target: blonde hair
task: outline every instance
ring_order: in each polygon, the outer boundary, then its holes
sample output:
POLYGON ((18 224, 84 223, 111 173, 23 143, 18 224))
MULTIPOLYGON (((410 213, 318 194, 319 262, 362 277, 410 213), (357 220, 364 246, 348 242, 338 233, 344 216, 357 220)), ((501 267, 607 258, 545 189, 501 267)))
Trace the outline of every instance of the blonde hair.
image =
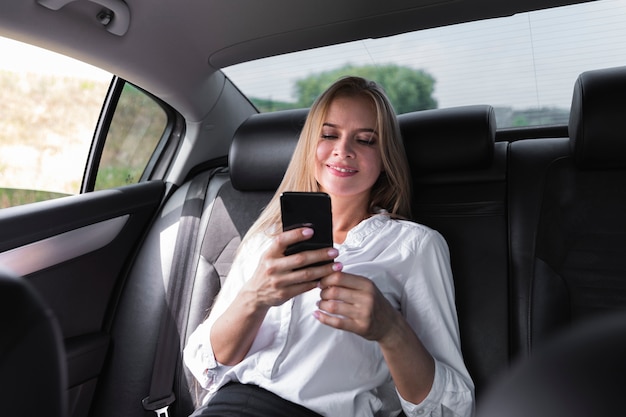
POLYGON ((362 96, 370 99, 375 106, 377 117, 377 127, 383 171, 371 190, 369 205, 370 214, 379 208, 385 209, 393 218, 410 218, 410 176, 408 164, 395 112, 382 88, 374 82, 358 77, 346 77, 338 80, 315 100, 311 108, 302 130, 291 160, 282 181, 273 197, 256 221, 251 227, 246 236, 261 232, 277 233, 281 231, 280 194, 286 191, 294 191, 315 192, 320 190, 315 177, 314 167, 317 146, 328 109, 335 98, 341 96, 362 96))

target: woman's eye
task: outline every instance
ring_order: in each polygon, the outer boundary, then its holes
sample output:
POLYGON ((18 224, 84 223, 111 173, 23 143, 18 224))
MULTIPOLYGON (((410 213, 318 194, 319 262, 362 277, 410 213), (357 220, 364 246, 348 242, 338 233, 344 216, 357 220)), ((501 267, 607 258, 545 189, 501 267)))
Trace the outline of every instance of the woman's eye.
POLYGON ((368 145, 372 145, 376 142, 375 139, 376 138, 370 137, 366 138, 357 138, 357 142, 361 144, 368 145))
POLYGON ((323 139, 336 139, 337 137, 336 135, 328 134, 322 134, 321 137, 323 139))

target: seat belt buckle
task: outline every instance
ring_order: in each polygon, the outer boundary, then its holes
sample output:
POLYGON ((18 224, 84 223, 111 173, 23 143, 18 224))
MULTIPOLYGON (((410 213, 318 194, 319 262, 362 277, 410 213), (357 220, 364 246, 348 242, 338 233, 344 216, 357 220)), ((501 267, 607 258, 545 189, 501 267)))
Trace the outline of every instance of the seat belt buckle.
POLYGON ((157 416, 158 417, 169 417, 169 411, 168 413, 169 406, 165 406, 165 407, 155 410, 154 410, 157 416))
POLYGON ((169 406, 174 402, 176 398, 173 392, 170 395, 164 398, 154 401, 152 401, 150 397, 145 397, 142 401, 143 408, 148 411, 154 411, 157 417, 169 417, 169 406))

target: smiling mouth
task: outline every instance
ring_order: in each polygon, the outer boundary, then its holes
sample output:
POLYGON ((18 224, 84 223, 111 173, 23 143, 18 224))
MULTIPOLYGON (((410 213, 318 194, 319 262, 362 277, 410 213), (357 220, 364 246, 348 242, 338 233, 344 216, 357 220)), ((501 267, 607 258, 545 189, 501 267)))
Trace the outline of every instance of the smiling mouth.
POLYGON ((328 167, 329 168, 342 173, 355 173, 359 171, 357 170, 347 168, 337 167, 338 166, 327 165, 328 167))

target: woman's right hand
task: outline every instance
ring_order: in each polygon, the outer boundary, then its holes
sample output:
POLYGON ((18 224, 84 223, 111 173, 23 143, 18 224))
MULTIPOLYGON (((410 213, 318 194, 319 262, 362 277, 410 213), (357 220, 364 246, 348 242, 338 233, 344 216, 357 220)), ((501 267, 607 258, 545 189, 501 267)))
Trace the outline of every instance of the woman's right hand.
POLYGON ((312 228, 304 227, 283 232, 277 235, 268 249, 262 256, 253 276, 246 284, 242 291, 249 291, 256 303, 257 307, 262 309, 280 305, 292 298, 308 291, 318 286, 318 282, 321 278, 341 269, 341 264, 332 262, 339 252, 333 248, 328 248, 306 251, 287 256, 283 254, 289 245, 311 238, 314 232, 312 228), (306 266, 325 261, 331 261, 327 264, 319 266, 306 266))
POLYGON ((343 269, 340 263, 331 263, 320 266, 305 266, 324 261, 332 261, 338 254, 336 249, 330 248, 306 251, 288 256, 284 255, 285 250, 290 244, 309 239, 313 234, 313 228, 299 228, 278 234, 267 251, 263 254, 253 275, 240 290, 235 299, 213 325, 211 331, 211 343, 216 360, 223 365, 235 365, 243 359, 249 350, 269 308, 281 305, 291 298, 317 287, 319 280, 335 271, 343 269))

